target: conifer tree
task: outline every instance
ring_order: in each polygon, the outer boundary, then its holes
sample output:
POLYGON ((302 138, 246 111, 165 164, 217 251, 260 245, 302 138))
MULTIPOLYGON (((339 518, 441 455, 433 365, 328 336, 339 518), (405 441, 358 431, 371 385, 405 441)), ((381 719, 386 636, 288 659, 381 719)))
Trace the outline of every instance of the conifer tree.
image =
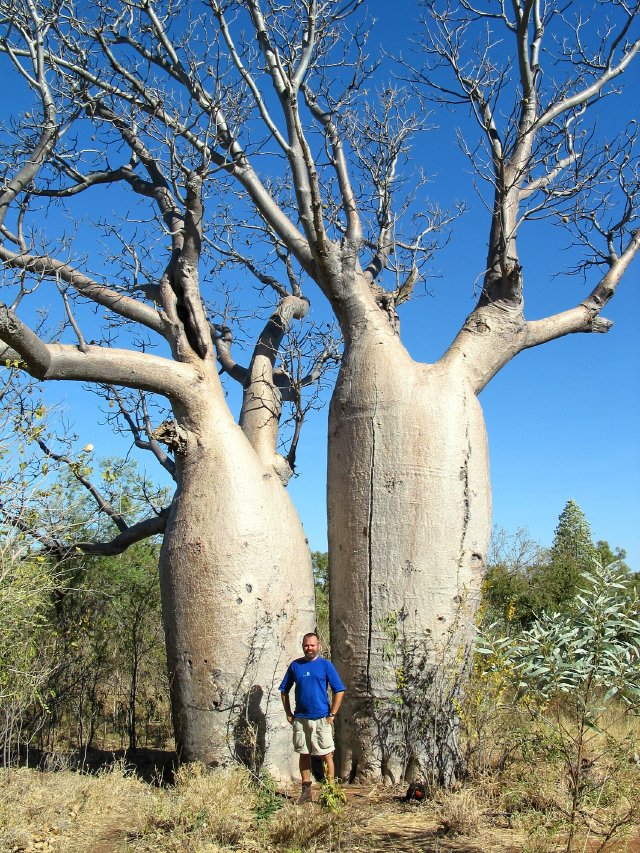
POLYGON ((537 579, 537 602, 540 610, 565 610, 571 605, 580 585, 580 577, 582 573, 591 569, 598 552, 593 542, 589 522, 578 504, 570 498, 559 517, 550 554, 550 560, 541 570, 537 579))

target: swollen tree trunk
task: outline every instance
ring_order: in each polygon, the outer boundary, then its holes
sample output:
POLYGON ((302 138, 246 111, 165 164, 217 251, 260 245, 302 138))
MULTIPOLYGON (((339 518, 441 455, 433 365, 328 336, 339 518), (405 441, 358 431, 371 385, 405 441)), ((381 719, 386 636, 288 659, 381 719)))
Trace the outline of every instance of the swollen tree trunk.
POLYGON ((183 760, 197 759, 216 765, 239 758, 255 768, 266 767, 277 778, 289 778, 295 772, 295 760, 290 743, 290 729, 282 713, 276 686, 287 664, 299 651, 302 635, 315 626, 313 583, 309 551, 299 519, 275 471, 262 463, 226 408, 219 382, 212 396, 210 385, 194 396, 187 410, 174 409, 177 424, 174 442, 178 464, 178 487, 165 534, 160 561, 161 592, 176 741, 183 760))
POLYGON ((387 322, 371 323, 348 341, 329 416, 329 463, 328 486, 332 651, 348 687, 337 725, 339 775, 350 779, 383 775, 395 780, 420 772, 443 784, 450 784, 458 769, 456 720, 462 673, 466 666, 490 533, 490 492, 486 434, 481 408, 462 368, 456 363, 430 365, 413 362, 387 322))

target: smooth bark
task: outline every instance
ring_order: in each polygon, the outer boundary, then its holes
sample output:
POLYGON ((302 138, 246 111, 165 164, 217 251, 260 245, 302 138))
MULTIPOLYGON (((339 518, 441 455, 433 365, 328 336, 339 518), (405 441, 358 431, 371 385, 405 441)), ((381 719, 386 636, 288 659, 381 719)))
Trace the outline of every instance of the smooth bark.
POLYGON ((176 412, 182 447, 177 454, 178 483, 160 557, 161 590, 177 745, 183 757, 218 765, 239 757, 257 768, 263 765, 277 778, 290 778, 296 770, 288 725, 282 715, 276 686, 288 662, 298 653, 302 636, 315 625, 314 598, 309 550, 298 517, 274 470, 260 461, 243 433, 223 407, 222 392, 218 386, 212 402, 208 388, 194 393, 188 411, 176 412))
MULTIPOLYGON (((478 603, 490 532, 490 494, 486 434, 480 406, 463 370, 413 362, 396 335, 382 326, 376 331, 364 333, 347 348, 331 405, 329 425, 329 471, 328 490, 332 604, 331 617, 332 650, 349 687, 337 726, 339 748, 338 774, 346 778, 379 777, 381 773, 396 782, 406 773, 408 758, 419 760, 423 768, 432 761, 419 743, 406 744, 404 757, 390 747, 389 733, 378 721, 399 690, 390 657, 397 658, 402 644, 411 644, 415 665, 451 666, 474 632, 473 617, 478 603), (388 631, 391 624, 399 629, 394 649, 388 631), (423 653, 416 658, 416 640, 423 653)), ((437 773, 441 782, 450 782, 457 770, 455 755, 447 755, 437 773)), ((417 672, 405 672, 402 677, 417 678, 417 672)))

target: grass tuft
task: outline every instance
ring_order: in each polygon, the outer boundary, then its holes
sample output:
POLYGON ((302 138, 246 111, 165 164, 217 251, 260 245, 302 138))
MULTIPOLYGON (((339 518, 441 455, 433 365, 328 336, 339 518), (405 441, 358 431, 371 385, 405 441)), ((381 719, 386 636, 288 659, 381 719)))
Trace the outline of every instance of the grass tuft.
POLYGON ((482 819, 482 812, 476 792, 472 789, 457 791, 439 791, 436 796, 437 808, 437 816, 445 832, 455 835, 471 836, 477 833, 480 827, 482 819))
POLYGON ((269 825, 268 834, 269 841, 278 850, 327 850, 326 841, 334 826, 335 818, 332 814, 311 805, 297 806, 288 803, 274 815, 269 825))

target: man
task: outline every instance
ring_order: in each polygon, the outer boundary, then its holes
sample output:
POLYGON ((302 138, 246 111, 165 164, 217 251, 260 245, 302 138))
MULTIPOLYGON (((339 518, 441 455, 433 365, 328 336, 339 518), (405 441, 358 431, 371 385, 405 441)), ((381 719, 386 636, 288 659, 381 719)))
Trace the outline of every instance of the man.
POLYGON ((293 726, 293 743, 295 751, 299 754, 299 765, 302 782, 302 791, 297 803, 301 804, 312 800, 311 791, 311 756, 320 756, 324 764, 325 778, 332 780, 335 774, 333 756, 334 749, 333 724, 341 704, 345 688, 333 664, 320 655, 320 642, 317 634, 310 632, 303 637, 302 645, 304 656, 295 660, 290 664, 280 687, 282 701, 288 722, 293 726), (295 683, 295 714, 291 710, 289 691, 295 683), (332 701, 330 706, 327 687, 332 689, 332 701))

